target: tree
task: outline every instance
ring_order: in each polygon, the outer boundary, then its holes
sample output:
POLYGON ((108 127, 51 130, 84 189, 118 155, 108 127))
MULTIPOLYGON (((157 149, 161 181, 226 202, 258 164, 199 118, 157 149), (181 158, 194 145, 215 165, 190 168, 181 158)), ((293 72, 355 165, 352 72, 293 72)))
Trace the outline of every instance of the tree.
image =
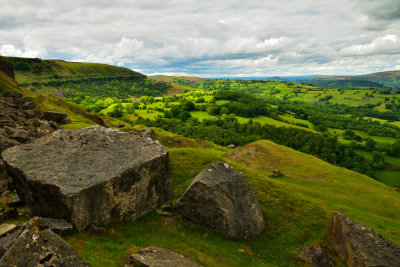
POLYGON ((372 152, 371 151, 375 150, 376 146, 376 141, 373 139, 369 137, 368 137, 366 141, 365 147, 366 151, 372 152))

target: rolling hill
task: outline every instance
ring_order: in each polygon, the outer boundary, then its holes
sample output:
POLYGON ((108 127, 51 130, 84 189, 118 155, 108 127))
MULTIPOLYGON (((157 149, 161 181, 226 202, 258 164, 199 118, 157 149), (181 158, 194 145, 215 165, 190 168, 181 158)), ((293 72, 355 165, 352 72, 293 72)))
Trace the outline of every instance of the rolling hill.
POLYGON ((333 88, 342 88, 346 89, 361 88, 367 88, 371 87, 378 88, 393 88, 400 89, 400 71, 388 71, 384 72, 380 72, 363 75, 351 76, 334 76, 320 77, 301 80, 303 82, 312 84, 318 86, 333 88))

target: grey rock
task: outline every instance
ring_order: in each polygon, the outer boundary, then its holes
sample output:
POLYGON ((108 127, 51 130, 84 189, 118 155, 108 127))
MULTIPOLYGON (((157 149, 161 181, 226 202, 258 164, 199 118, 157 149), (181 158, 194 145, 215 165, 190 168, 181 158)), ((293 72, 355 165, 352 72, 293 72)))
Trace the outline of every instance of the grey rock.
POLYGON ((0 237, 2 237, 11 233, 16 230, 17 226, 18 225, 12 224, 10 224, 4 223, 0 225, 0 237))
POLYGON ((3 152, 2 156, 9 173, 13 177, 19 197, 27 203, 33 215, 44 217, 50 217, 64 219, 72 223, 78 230, 82 230, 93 224, 98 224, 126 219, 137 219, 174 197, 170 171, 168 150, 156 140, 139 136, 133 132, 128 133, 99 126, 92 126, 83 129, 75 130, 61 130, 38 139, 34 142, 10 148, 3 152))
POLYGON ((302 259, 313 267, 328 267, 333 266, 334 262, 335 262, 333 258, 326 252, 320 247, 309 246, 305 246, 302 250, 300 255, 302 259))
POLYGON ((0 258, 4 255, 9 248, 15 241, 18 238, 22 232, 24 227, 22 226, 18 225, 15 230, 11 231, 12 232, 7 233, 7 235, 0 237, 0 258))
POLYGON ((67 114, 59 112, 48 111, 44 111, 43 114, 44 119, 51 121, 54 121, 58 123, 62 123, 66 124, 67 123, 71 123, 71 121, 68 117, 67 114))
POLYGON ((237 147, 233 144, 231 144, 227 146, 227 148, 234 149, 237 147))
POLYGON ((383 267, 396 266, 400 266, 400 246, 388 240, 374 232, 373 230, 359 223, 354 221, 337 211, 333 211, 327 230, 329 239, 344 262, 346 262, 348 266, 378 266, 383 267))
POLYGON ((8 206, 17 207, 23 205, 24 203, 19 197, 18 195, 14 195, 8 198, 6 203, 8 206))
POLYGON ((139 250, 137 254, 130 255, 130 263, 138 267, 200 267, 202 266, 191 259, 180 254, 161 247, 157 247, 153 246, 155 247, 150 247, 139 250))
POLYGON ((272 170, 272 176, 277 177, 282 175, 281 171, 280 170, 275 168, 275 169, 272 170))
POLYGON ((36 217, 29 222, 18 237, 14 241, 0 260, 0 266, 22 266, 26 267, 41 266, 74 266, 81 267, 90 265, 79 257, 77 253, 73 251, 72 247, 67 244, 64 240, 52 231, 48 229, 46 224, 36 217))
POLYGON ((197 175, 181 198, 176 202, 176 210, 189 220, 204 226, 210 230, 221 234, 229 238, 241 240, 254 237, 262 233, 265 228, 265 221, 259 204, 252 189, 248 183, 245 175, 236 171, 232 166, 225 162, 217 162, 207 168, 197 175))
POLYGON ((73 225, 66 221, 67 220, 52 218, 42 218, 43 221, 47 224, 49 229, 56 233, 60 235, 62 234, 69 233, 73 231, 73 225))

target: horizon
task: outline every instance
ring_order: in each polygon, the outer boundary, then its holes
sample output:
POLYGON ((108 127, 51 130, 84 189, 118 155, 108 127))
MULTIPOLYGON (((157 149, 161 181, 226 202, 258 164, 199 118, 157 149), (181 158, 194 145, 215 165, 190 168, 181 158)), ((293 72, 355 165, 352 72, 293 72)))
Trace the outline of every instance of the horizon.
POLYGON ((252 0, 242 1, 206 1, 202 2, 177 0, 167 2, 159 0, 139 0, 133 1, 117 0, 112 3, 87 1, 60 1, 54 6, 45 1, 24 1, 12 2, 1 0, 2 8, 0 12, 0 55, 7 56, 54 58, 71 61, 102 63, 125 67, 150 76, 159 75, 172 75, 209 77, 265 77, 310 76, 314 75, 329 76, 359 75, 400 69, 400 0, 343 0, 301 1, 289 0, 285 5, 271 1, 260 2, 252 0))

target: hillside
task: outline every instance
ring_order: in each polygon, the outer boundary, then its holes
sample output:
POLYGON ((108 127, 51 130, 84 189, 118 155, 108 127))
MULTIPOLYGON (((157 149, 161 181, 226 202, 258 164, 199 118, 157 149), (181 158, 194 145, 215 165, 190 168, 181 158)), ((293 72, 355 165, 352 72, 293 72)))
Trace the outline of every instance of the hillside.
MULTIPOLYGON (((225 239, 181 218, 177 213, 173 212, 171 216, 164 216, 155 212, 135 222, 114 223, 106 226, 108 233, 107 237, 91 236, 87 233, 75 234, 65 238, 87 260, 95 266, 112 265, 122 265, 126 263, 125 256, 143 247, 154 245, 166 247, 190 257, 206 266, 306 266, 298 256, 302 246, 308 244, 321 244, 329 248, 325 232, 331 211, 339 210, 372 228, 384 236, 398 243, 400 242, 400 218, 397 211, 400 207, 400 195, 392 189, 366 176, 331 165, 316 158, 269 141, 258 141, 232 151, 208 142, 190 139, 156 129, 157 138, 170 150, 172 169, 172 175, 177 199, 184 191, 196 174, 215 161, 226 160, 239 170, 247 174, 267 220, 267 229, 261 236, 249 241, 233 241, 225 239), (276 178, 270 177, 270 167, 279 168, 286 176, 276 178)), ((337 258, 338 266, 343 266, 337 258)))
POLYGON ((48 60, 10 57, 6 59, 13 64, 15 73, 15 79, 19 84, 29 88, 33 91, 41 93, 52 93, 63 98, 67 98, 71 101, 80 104, 86 97, 90 96, 92 100, 97 100, 109 97, 116 97, 120 99, 128 99, 132 97, 139 97, 143 95, 156 96, 160 96, 167 93, 170 86, 164 82, 157 82, 148 78, 144 75, 126 68, 103 64, 75 62, 70 62, 59 60, 48 60))
POLYGON ((368 74, 364 75, 348 76, 323 77, 311 78, 302 80, 302 82, 309 83, 318 86, 333 88, 342 88, 346 89, 363 88, 368 88, 372 87, 377 88, 400 88, 400 71, 388 71, 382 72, 368 74))
MULTIPOLYGON (((206 266, 306 266, 299 256, 301 248, 305 245, 322 245, 335 256, 333 249, 329 244, 326 235, 326 229, 330 214, 334 210, 342 211, 350 217, 372 228, 383 236, 400 244, 400 216, 398 212, 400 208, 400 194, 391 188, 364 175, 332 165, 317 158, 270 141, 262 140, 246 144, 234 150, 204 140, 188 138, 154 127, 157 138, 169 151, 175 195, 174 202, 181 196, 196 175, 205 168, 216 161, 225 160, 247 175, 267 221, 266 231, 256 238, 246 241, 234 241, 226 239, 184 219, 175 210, 163 215, 155 211, 136 221, 126 221, 104 225, 107 234, 103 236, 94 235, 89 231, 64 235, 64 239, 87 261, 94 266, 122 266, 127 263, 127 255, 137 252, 141 248, 153 245, 166 247, 190 257, 206 266), (276 178, 271 176, 271 168, 279 168, 285 176, 276 178)), ((66 128, 81 128, 95 123, 90 119, 93 114, 87 113, 83 107, 51 94, 36 93, 18 85, 12 78, 0 71, 0 90, 16 90, 27 96, 33 97, 36 104, 41 110, 61 111, 68 114, 73 123, 65 125, 66 128)), ((261 101, 242 94, 226 94, 216 95, 224 98, 240 96, 241 102, 250 99, 254 102, 261 101)), ((154 105, 154 109, 136 109, 144 114, 153 115, 159 102, 145 102, 149 106, 154 105)), ((185 96, 194 100, 202 97, 211 100, 211 96, 194 91, 185 96)), ((117 119, 103 116, 108 126, 114 126, 122 122, 117 119)), ((136 130, 145 126, 139 124, 132 126, 128 124, 123 130, 128 131, 136 130)), ((297 129, 298 133, 314 135, 312 131, 297 129)), ((337 266, 344 266, 340 259, 336 257, 337 266)), ((219 103, 223 105, 229 104, 222 98, 219 103)), ((4 222, 17 222, 14 220, 8 220, 4 222)), ((247 122, 248 128, 252 125, 247 122)))

